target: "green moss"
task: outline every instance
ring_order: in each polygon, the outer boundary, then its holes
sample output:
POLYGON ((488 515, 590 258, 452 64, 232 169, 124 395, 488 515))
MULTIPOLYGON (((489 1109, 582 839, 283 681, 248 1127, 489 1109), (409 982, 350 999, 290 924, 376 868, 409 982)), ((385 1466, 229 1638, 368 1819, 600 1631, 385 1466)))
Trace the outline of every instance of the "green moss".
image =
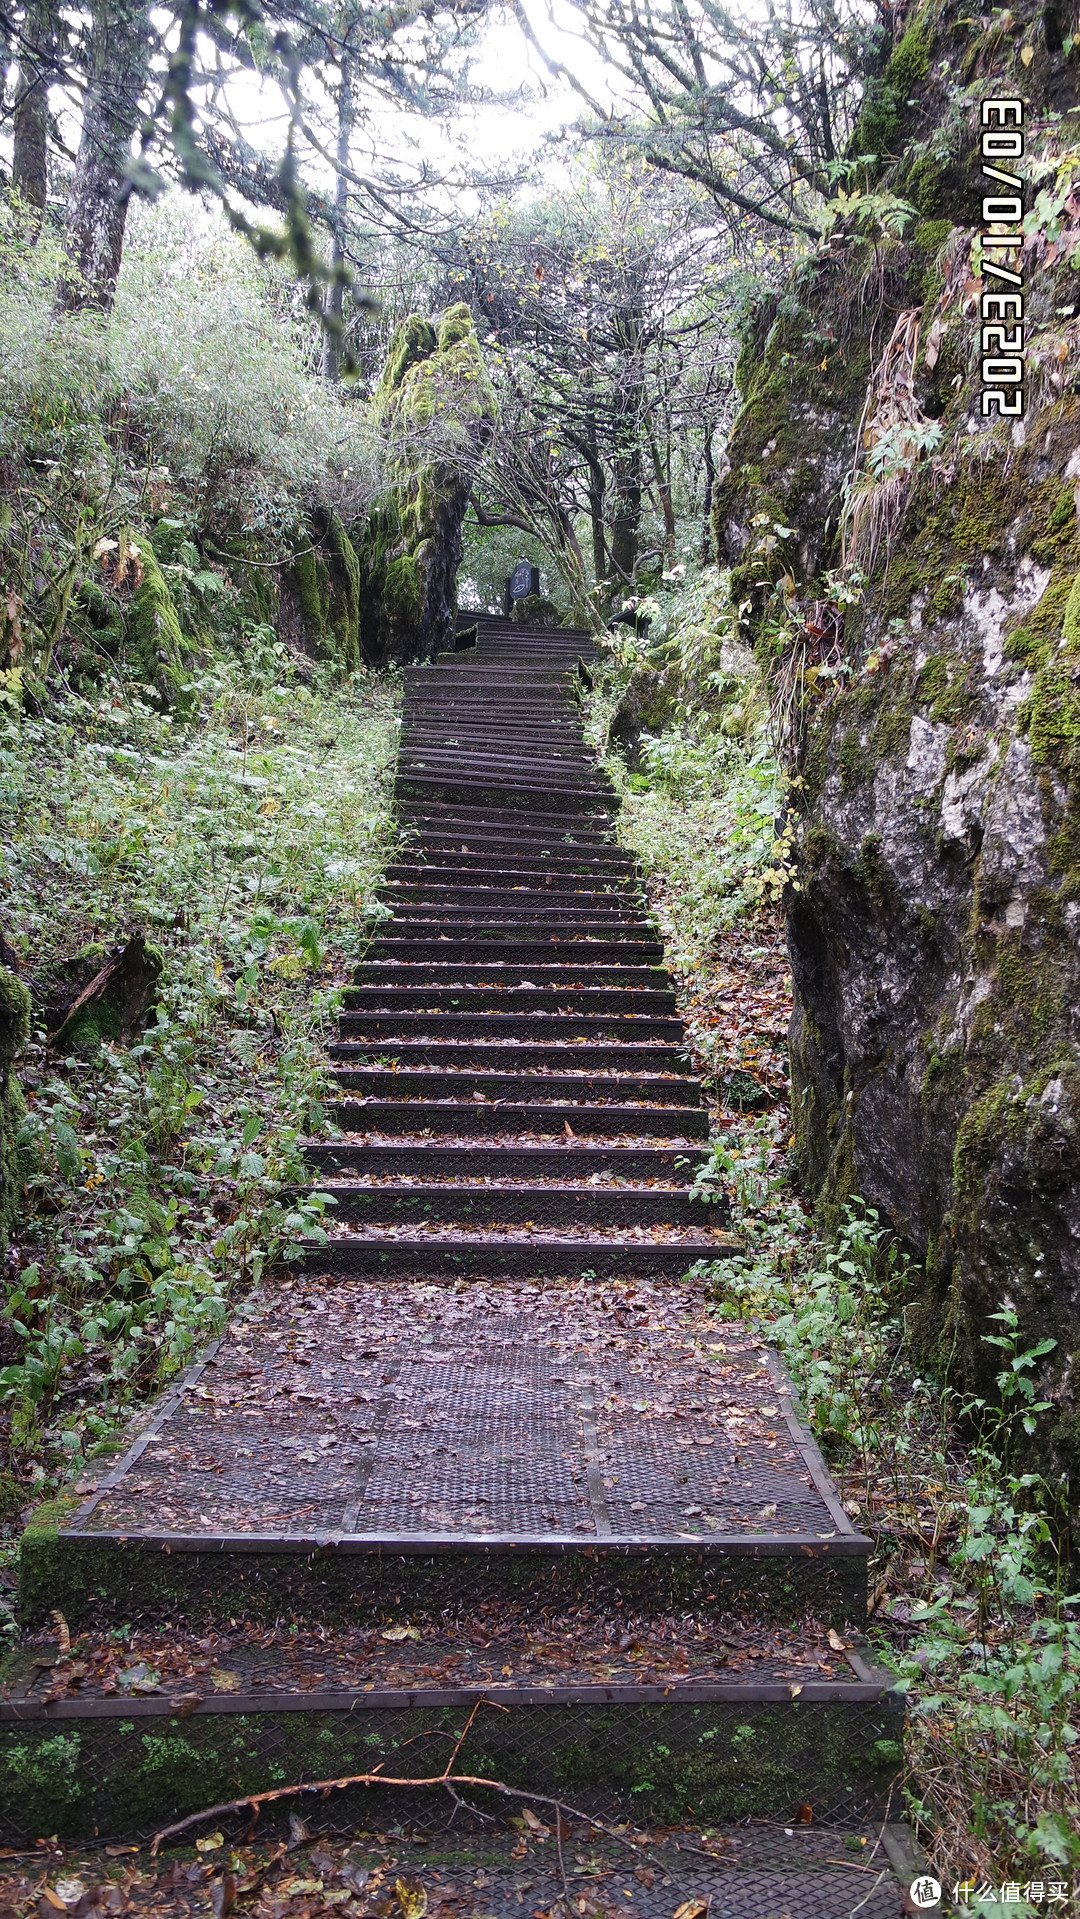
POLYGON ((1080 776, 1080 673, 1076 659, 1066 655, 1049 661, 1039 669, 1026 708, 1028 738, 1035 761, 1064 775, 1073 782, 1080 776))
POLYGON ((952 731, 946 744, 946 767, 951 772, 959 771, 978 762, 984 756, 987 746, 987 734, 976 724, 968 724, 952 731))
POLYGON ((315 553, 312 547, 306 545, 294 558, 292 572, 298 595, 305 640, 309 648, 317 654, 322 645, 325 631, 324 614, 315 553))
POLYGON ((909 688, 898 671, 890 671, 887 679, 879 678, 877 685, 877 707, 872 738, 872 749, 879 762, 907 752, 910 740, 913 704, 909 688))
POLYGON ((406 553, 389 562, 384 576, 383 599, 388 618, 396 626, 409 628, 418 620, 420 608, 420 582, 418 562, 415 555, 406 553))
POLYGON ((924 23, 918 18, 908 27, 890 58, 883 75, 868 86, 851 143, 853 154, 874 155, 879 159, 900 150, 902 130, 907 117, 907 100, 927 72, 930 59, 930 45, 924 23))
POLYGON ((360 662, 359 636, 361 576, 357 554, 336 510, 332 510, 328 520, 326 536, 330 559, 328 569, 330 586, 327 624, 333 639, 335 661, 344 672, 355 671, 360 662))
MULTIPOLYGON (((511 609, 510 618, 515 623, 532 627, 558 627, 560 619, 559 609, 552 601, 538 594, 528 596, 514 603, 511 609)), ((650 721, 646 719, 645 724, 651 725, 650 721)))
POLYGON ((1052 577, 1036 605, 1020 624, 1007 635, 1004 644, 1005 657, 1023 666, 1036 669, 1046 661, 1062 634, 1065 612, 1078 577, 1074 573, 1057 571, 1052 577))
POLYGON ((848 794, 866 784, 873 775, 873 763, 864 749, 857 730, 851 728, 846 731, 840 744, 838 755, 841 791, 848 794))
POLYGON ((128 537, 138 549, 144 575, 132 599, 127 625, 128 656, 143 682, 154 686, 164 704, 184 710, 190 705, 186 659, 188 649, 168 584, 158 564, 149 537, 142 533, 128 533, 128 537))
POLYGON ((929 718, 937 723, 953 725, 966 721, 977 704, 977 697, 972 686, 970 668, 967 663, 952 662, 942 655, 932 655, 926 660, 917 677, 915 691, 916 701, 929 709, 929 718))
POLYGON ((864 887, 877 908, 882 911, 896 894, 895 881, 884 857, 883 840, 879 834, 868 834, 863 840, 852 869, 854 876, 864 887))
POLYGON ((375 418, 387 438, 388 492, 375 506, 365 529, 353 529, 364 653, 371 660, 428 657, 452 643, 452 584, 473 462, 490 437, 496 404, 467 304, 449 306, 435 325, 414 314, 395 332, 375 398, 375 418))
POLYGON ((384 370, 376 394, 377 401, 383 401, 401 385, 405 375, 412 366, 430 357, 437 347, 437 333, 429 320, 414 313, 399 325, 392 337, 384 370))
POLYGON ((943 284, 943 257, 945 248, 954 227, 949 219, 928 219, 916 223, 911 236, 912 259, 910 273, 910 297, 927 307, 937 298, 943 284))
MULTIPOLYGON (((95 1719, 62 1734, 47 1723, 0 1728, 0 1816, 6 1836, 32 1837, 47 1829, 70 1841, 147 1831, 212 1803, 272 1788, 288 1780, 367 1771, 378 1762, 400 1775, 416 1751, 461 1740, 460 1766, 474 1776, 566 1798, 601 1791, 636 1817, 667 1823, 734 1820, 754 1812, 783 1818, 809 1775, 831 1804, 870 1794, 884 1803, 900 1760, 903 1701, 895 1692, 871 1711, 846 1701, 704 1701, 690 1710, 682 1702, 556 1702, 516 1713, 483 1708, 468 1722, 461 1706, 416 1705, 386 1712, 357 1702, 349 1713, 312 1710, 197 1714, 178 1726, 167 1719, 95 1719)), ((350 1826, 384 1827, 400 1814, 400 1797, 360 1787, 350 1799, 335 1794, 332 1816, 350 1826)))
POLYGON ((840 852, 839 841, 824 825, 816 824, 807 831, 802 843, 802 862, 804 870, 808 875, 815 875, 831 860, 838 859, 840 852))

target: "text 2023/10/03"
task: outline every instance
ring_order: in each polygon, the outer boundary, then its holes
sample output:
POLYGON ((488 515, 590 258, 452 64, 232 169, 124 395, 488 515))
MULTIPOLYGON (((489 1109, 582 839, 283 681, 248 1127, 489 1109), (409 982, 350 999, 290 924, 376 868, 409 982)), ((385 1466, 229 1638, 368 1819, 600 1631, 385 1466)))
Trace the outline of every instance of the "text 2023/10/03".
POLYGON ((1023 180, 1016 168, 1024 153, 1024 104, 1019 98, 989 99, 981 103, 981 147, 983 180, 993 182, 996 190, 985 192, 982 201, 981 270, 983 289, 981 299, 982 415, 1020 417, 1024 410, 1024 285, 1022 269, 1023 180))

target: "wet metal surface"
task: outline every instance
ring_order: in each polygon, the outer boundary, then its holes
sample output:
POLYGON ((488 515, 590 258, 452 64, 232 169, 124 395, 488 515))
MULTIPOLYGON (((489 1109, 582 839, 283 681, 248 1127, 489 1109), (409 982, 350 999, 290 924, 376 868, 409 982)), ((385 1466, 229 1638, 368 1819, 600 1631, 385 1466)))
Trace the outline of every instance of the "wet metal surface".
POLYGON ((217 1535, 226 1534, 637 1539, 660 1542, 724 1536, 836 1539, 852 1531, 784 1400, 770 1356, 752 1340, 719 1326, 695 1289, 627 1283, 429 1285, 336 1281, 313 1275, 272 1293, 252 1317, 237 1319, 209 1361, 68 1524, 78 1533, 217 1535))

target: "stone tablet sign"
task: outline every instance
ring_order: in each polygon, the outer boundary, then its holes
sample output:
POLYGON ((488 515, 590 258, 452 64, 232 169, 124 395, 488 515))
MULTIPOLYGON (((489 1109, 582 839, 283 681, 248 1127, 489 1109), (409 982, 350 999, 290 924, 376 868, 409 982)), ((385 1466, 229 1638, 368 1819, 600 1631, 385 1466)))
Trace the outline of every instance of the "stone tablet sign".
POLYGON ((519 561, 508 581, 508 597, 513 602, 532 596, 538 596, 540 592, 540 574, 538 568, 526 561, 519 561))

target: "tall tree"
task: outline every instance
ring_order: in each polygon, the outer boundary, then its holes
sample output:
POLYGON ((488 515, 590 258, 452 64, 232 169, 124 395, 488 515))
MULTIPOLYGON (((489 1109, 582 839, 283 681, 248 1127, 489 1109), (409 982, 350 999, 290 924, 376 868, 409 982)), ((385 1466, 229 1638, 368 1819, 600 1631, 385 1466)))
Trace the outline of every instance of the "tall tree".
POLYGON ((59 289, 60 304, 69 310, 93 307, 105 311, 111 306, 121 263, 133 139, 141 121, 145 90, 150 70, 151 32, 149 0, 95 0, 91 18, 88 66, 79 149, 67 211, 66 225, 69 266, 59 289))
POLYGON ((463 239, 449 277, 489 327, 488 359, 500 393, 500 421, 476 502, 481 523, 519 525, 543 543, 576 593, 585 575, 584 547, 590 548, 593 579, 613 596, 631 590, 641 562, 644 526, 647 562, 675 559, 679 488, 699 499, 703 427, 714 429, 731 383, 731 350, 720 313, 704 282, 731 257, 726 237, 699 191, 649 175, 609 154, 602 164, 583 169, 572 187, 522 208, 505 207, 463 239))
POLYGON ((55 9, 45 0, 26 0, 18 34, 18 70, 14 94, 12 183, 29 215, 33 235, 39 230, 47 203, 50 124, 49 86, 56 69, 57 38, 55 9))
POLYGON ((703 185, 737 230, 746 217, 792 232, 817 233, 811 215, 815 202, 830 191, 830 168, 849 139, 866 83, 877 73, 889 49, 896 11, 889 0, 769 0, 764 8, 745 0, 576 0, 575 17, 580 33, 603 67, 608 96, 592 94, 582 78, 583 61, 571 67, 546 48, 523 0, 514 0, 516 18, 547 69, 562 76, 591 107, 595 136, 634 145, 650 166, 703 185))

